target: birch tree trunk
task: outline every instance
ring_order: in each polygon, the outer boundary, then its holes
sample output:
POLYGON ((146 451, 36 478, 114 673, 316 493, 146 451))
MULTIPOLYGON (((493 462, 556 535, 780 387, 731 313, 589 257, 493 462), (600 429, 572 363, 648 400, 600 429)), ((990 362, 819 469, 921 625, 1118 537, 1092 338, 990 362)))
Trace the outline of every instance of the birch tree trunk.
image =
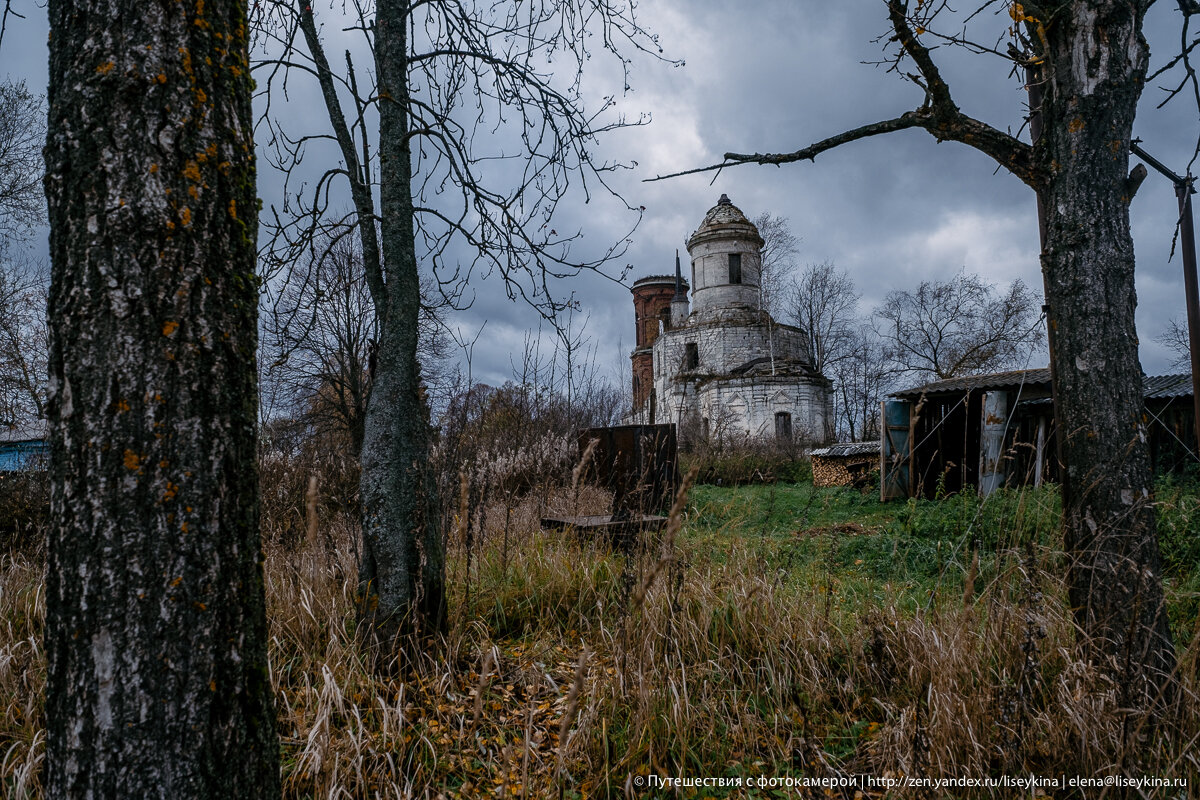
POLYGON ((1075 4, 1069 13, 1052 14, 1056 22, 1045 27, 1049 49, 1043 74, 1042 133, 1035 150, 1046 179, 1039 191, 1046 229, 1043 263, 1061 452, 1065 465, 1063 500, 1071 603, 1089 655, 1116 664, 1132 703, 1159 702, 1176 661, 1164 606, 1152 497, 1152 483, 1135 318, 1134 253, 1129 220, 1129 146, 1137 104, 1150 54, 1142 33, 1143 3, 1092 2, 1075 4))
POLYGON ((50 299, 51 518, 45 641, 48 659, 46 788, 50 798, 265 798, 279 795, 278 749, 269 676, 255 460, 257 283, 255 271, 257 212, 244 3, 222 0, 153 4, 124 0, 56 2, 50 3, 50 119, 46 154, 52 276, 50 299))

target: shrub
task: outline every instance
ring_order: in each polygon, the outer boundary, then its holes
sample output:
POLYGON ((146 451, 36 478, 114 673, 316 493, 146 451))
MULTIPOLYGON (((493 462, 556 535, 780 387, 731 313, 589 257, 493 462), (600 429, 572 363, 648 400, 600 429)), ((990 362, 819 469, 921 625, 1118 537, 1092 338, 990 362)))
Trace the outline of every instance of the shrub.
POLYGON ((29 471, 25 472, 0 472, 0 550, 7 551, 17 550, 27 552, 38 549, 44 544, 49 512, 49 487, 48 474, 44 471, 29 471))

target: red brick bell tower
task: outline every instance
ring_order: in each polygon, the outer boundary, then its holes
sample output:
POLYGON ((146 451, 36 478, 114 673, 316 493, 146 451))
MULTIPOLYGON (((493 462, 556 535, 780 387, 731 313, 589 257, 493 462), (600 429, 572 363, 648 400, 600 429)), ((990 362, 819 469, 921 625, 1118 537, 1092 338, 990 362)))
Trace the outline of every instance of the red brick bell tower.
POLYGON ((635 281, 632 287, 636 323, 635 348, 631 355, 632 367, 633 411, 635 415, 641 415, 643 422, 654 423, 654 381, 652 355, 652 347, 661 332, 671 327, 671 304, 680 291, 686 292, 687 285, 677 276, 664 275, 648 276, 635 281))

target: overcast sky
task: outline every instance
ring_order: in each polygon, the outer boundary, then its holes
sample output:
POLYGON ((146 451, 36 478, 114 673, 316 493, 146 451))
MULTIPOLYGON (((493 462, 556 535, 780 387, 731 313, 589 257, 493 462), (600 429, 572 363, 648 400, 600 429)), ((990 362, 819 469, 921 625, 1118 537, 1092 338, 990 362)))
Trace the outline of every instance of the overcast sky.
MULTIPOLYGON (((630 279, 673 271, 673 254, 723 192, 750 217, 766 211, 788 218, 800 243, 800 264, 830 261, 849 272, 863 295, 860 311, 868 314, 890 289, 912 288, 922 280, 945 280, 963 268, 1002 286, 1018 278, 1041 292, 1033 192, 979 153, 956 143, 937 144, 925 131, 907 131, 854 143, 803 163, 779 167, 742 166, 722 172, 644 184, 645 178, 713 163, 725 152, 792 151, 837 132, 908 111, 920 103, 920 89, 868 62, 880 58, 881 48, 872 41, 886 30, 886 18, 879 0, 720 2, 716 0, 659 0, 639 5, 640 20, 659 36, 668 56, 687 61, 681 68, 646 58, 633 60, 630 92, 618 97, 620 112, 652 114, 650 125, 618 132, 601 143, 601 156, 639 163, 616 184, 631 204, 647 209, 622 263, 633 266, 630 279)), ((1154 340, 1172 317, 1184 318, 1179 255, 1167 263, 1176 215, 1172 185, 1152 173, 1133 202, 1132 213, 1138 264, 1138 320, 1144 370, 1152 374, 1167 371, 1171 358, 1154 340)), ((943 49, 934 52, 961 108, 967 113, 1015 132, 1022 122, 1024 94, 1005 61, 943 49)), ((485 283, 471 308, 452 323, 467 333, 487 324, 475 347, 473 369, 476 380, 503 383, 536 316, 485 283)), ((633 341, 632 301, 626 287, 586 274, 573 285, 605 372, 625 374, 633 341)), ((1184 97, 1163 111, 1153 109, 1163 93, 1153 85, 1147 88, 1135 131, 1149 151, 1180 172, 1185 168, 1197 133, 1196 108, 1184 97)), ((45 87, 45 12, 28 0, 15 4, 29 19, 11 21, 0 54, 0 73, 25 77, 33 88, 45 87)), ((565 203, 558 229, 579 228, 597 248, 622 235, 631 221, 611 204, 565 203)), ((1146 25, 1155 68, 1178 46, 1180 16, 1174 2, 1153 5, 1146 25)), ((621 90, 610 67, 585 75, 588 90, 598 95, 621 90)), ((301 120, 320 108, 299 99, 286 113, 301 120)), ((262 167, 260 192, 268 203, 278 184, 262 167)), ((1034 355, 1030 366, 1044 366, 1044 355, 1034 355)))

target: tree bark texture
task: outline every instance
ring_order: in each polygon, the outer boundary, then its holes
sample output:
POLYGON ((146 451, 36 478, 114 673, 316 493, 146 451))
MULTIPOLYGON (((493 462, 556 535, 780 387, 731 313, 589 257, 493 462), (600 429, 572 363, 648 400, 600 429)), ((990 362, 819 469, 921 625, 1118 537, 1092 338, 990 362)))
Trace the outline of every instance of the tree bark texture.
MULTIPOLYGON (((412 135, 408 122, 408 0, 381 0, 376 11, 376 64, 380 101, 380 245, 385 276, 384 313, 380 321, 376 369, 367 408, 362 456, 363 549, 360 564, 360 591, 365 604, 364 620, 378 642, 392 643, 405 631, 441 631, 445 622, 444 561, 435 485, 429 463, 430 425, 421 387, 417 354, 420 295, 412 188, 412 135)), ((360 225, 369 226, 374 222, 360 213, 360 225)))
POLYGON ((50 298, 51 519, 45 639, 48 659, 46 792, 49 798, 255 798, 279 795, 278 748, 270 686, 255 464, 257 280, 255 274, 257 215, 244 3, 218 0, 147 4, 131 0, 55 1, 50 4, 50 120, 46 153, 52 283, 50 298))
POLYGON ((1150 54, 1141 32, 1144 3, 1084 2, 1061 7, 1045 27, 1048 51, 1043 74, 1042 134, 1036 146, 1038 167, 1046 177, 1039 191, 1045 219, 1045 244, 1042 256, 1062 453, 1066 468, 1063 485, 1066 551, 1070 555, 1070 601, 1091 657, 1117 666, 1134 705, 1155 702, 1176 662, 1164 606, 1152 497, 1152 484, 1135 319, 1134 252, 1129 223, 1128 156, 1133 122, 1150 54))

